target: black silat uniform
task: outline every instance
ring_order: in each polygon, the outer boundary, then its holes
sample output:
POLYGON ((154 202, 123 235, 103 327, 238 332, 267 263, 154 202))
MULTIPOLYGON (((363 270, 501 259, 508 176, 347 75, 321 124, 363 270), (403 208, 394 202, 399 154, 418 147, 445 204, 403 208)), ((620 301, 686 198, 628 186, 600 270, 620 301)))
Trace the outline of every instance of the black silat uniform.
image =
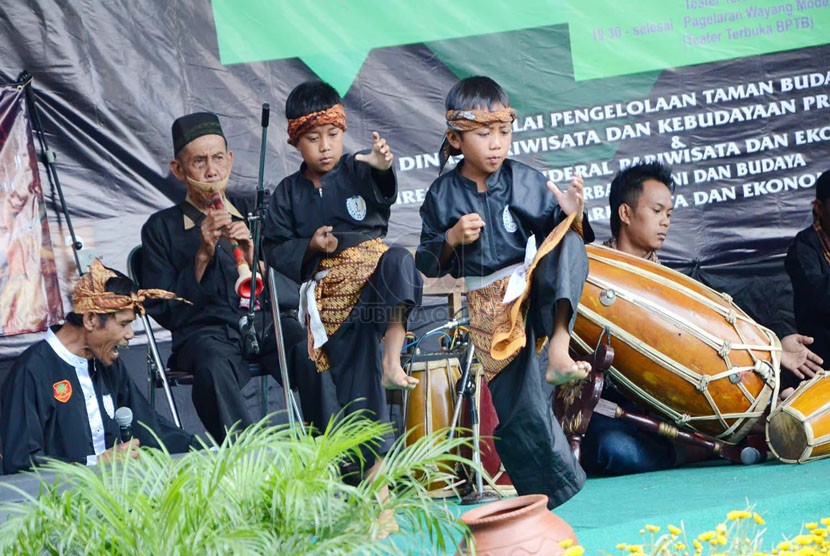
MULTIPOLYGON (((225 429, 238 422, 245 426, 252 423, 240 390, 251 377, 244 352, 244 342, 239 329, 239 320, 248 310, 240 306, 240 299, 235 290, 238 273, 229 241, 221 239, 200 283, 196 281, 194 266, 195 255, 201 244, 200 226, 205 216, 187 201, 153 214, 142 229, 143 258, 142 287, 167 289, 190 301, 193 305, 167 301, 150 301, 146 303, 148 314, 173 333, 171 367, 194 373, 193 402, 199 416, 209 433, 219 442, 225 437, 225 429)), ((324 386, 305 354, 304 334, 295 314, 299 286, 278 273, 278 290, 287 358, 292 385, 298 388, 305 420, 324 427, 330 415, 323 402, 324 386)), ((272 320, 267 299, 267 287, 260 297, 262 309, 255 314, 255 324, 261 352, 260 361, 276 380, 281 382, 272 320)), ((235 222, 254 208, 246 199, 233 197, 224 204, 235 222)), ((279 264, 274 268, 280 272, 283 266, 279 264)))
MULTIPOLYGON (((283 179, 271 196, 269 218, 265 226, 264 250, 269 264, 278 264, 289 278, 303 282, 313 277, 324 254, 318 254, 304 261, 310 241, 316 230, 323 226, 333 226, 333 234, 338 240, 337 253, 371 239, 382 238, 386 235, 391 206, 396 201, 397 185, 393 170, 380 171, 356 160, 353 154, 344 154, 336 166, 321 178, 322 188, 318 189, 303 175, 307 165, 303 163, 299 171, 283 179)), ((416 269, 412 255, 402 247, 392 247, 381 256, 374 273, 368 281, 357 304, 346 321, 322 347, 329 359, 331 375, 336 387, 338 400, 350 412, 368 408, 379 422, 389 422, 389 411, 381 381, 382 374, 380 341, 385 332, 393 309, 402 305, 410 309, 421 303, 422 279, 416 269)), ((379 447, 379 453, 386 453, 391 443, 391 438, 386 438, 379 447)))
MULTIPOLYGON (((499 423, 494 433, 496 447, 507 472, 519 494, 546 493, 551 508, 563 503, 581 489, 586 475, 574 457, 541 386, 539 363, 534 347, 538 336, 552 334, 556 301, 567 300, 573 310, 568 329, 573 327, 576 311, 588 270, 588 263, 583 241, 576 232, 569 231, 555 249, 541 260, 534 273, 526 325, 527 345, 489 384, 499 423)), ((534 234, 537 247, 565 215, 546 186, 546 178, 539 172, 521 163, 507 159, 499 170, 487 178, 487 192, 478 193, 476 183, 459 174, 464 162, 432 182, 421 209, 422 231, 416 258, 417 267, 427 276, 482 277, 523 261, 528 238, 534 234), (480 238, 474 243, 456 248, 450 260, 442 267, 440 260, 447 232, 464 214, 477 213, 486 222, 480 238)), ((593 233, 585 217, 583 221, 584 242, 593 241, 593 233)))
POLYGON ((20 355, 14 364, 3 389, 3 413, 0 427, 4 441, 3 471, 11 473, 30 468, 33 463, 41 463, 46 457, 78 463, 94 463, 102 451, 113 447, 119 437, 119 426, 113 415, 118 407, 129 407, 133 413, 132 435, 139 439, 142 446, 159 447, 156 439, 141 423, 145 424, 157 434, 171 453, 187 451, 194 441, 193 436, 178 428, 155 411, 129 376, 124 364, 119 359, 107 368, 98 360, 87 360, 69 353, 54 334, 47 333, 48 340, 39 341, 20 355), (86 400, 82 381, 87 386, 89 395, 94 399, 86 400), (99 441, 97 447, 94 438, 97 434, 99 441))

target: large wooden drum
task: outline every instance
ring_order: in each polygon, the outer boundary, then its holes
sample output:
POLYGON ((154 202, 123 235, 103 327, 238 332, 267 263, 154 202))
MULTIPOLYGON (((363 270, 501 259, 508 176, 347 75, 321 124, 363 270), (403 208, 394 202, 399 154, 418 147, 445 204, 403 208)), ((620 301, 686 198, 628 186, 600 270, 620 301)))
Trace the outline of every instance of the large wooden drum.
POLYGON ((808 381, 803 382, 790 397, 773 411, 768 418, 766 428, 767 442, 774 455, 783 462, 792 463, 805 463, 830 456, 830 372, 825 371, 808 381))
POLYGON ((579 354, 593 353, 607 327, 616 356, 608 375, 613 383, 629 396, 674 424, 732 443, 740 441, 777 397, 781 347, 774 333, 756 323, 734 304, 728 295, 719 293, 684 275, 663 266, 598 245, 588 245, 589 273, 580 302, 571 344, 579 354))

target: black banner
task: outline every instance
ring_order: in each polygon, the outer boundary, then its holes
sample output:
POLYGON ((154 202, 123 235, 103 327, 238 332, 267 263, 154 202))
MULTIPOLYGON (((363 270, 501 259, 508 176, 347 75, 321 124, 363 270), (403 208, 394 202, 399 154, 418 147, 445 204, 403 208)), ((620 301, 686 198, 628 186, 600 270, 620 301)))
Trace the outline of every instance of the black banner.
MULTIPOLYGON (((334 2, 288 4, 255 0, 196 2, 61 3, 33 0, 24 8, 0 9, 6 39, 0 77, 10 82, 24 68, 34 75, 40 109, 75 228, 86 249, 97 251, 107 265, 126 270, 126 255, 139 241, 140 228, 150 214, 184 198, 184 187, 168 172, 172 151, 169 126, 177 116, 201 109, 218 113, 236 158, 230 188, 253 194, 258 173, 261 103, 273 106, 265 175, 269 189, 299 167, 300 155, 286 143, 283 105, 288 92, 301 81, 321 77, 334 83, 343 96, 348 117, 347 150, 366 148, 375 129, 393 146, 401 191, 393 214, 389 240, 412 248, 418 243, 420 201, 436 173, 436 153, 443 131, 444 95, 461 76, 488 74, 505 87, 519 113, 510 155, 540 169, 561 185, 577 170, 585 176, 589 215, 600 239, 607 239, 607 187, 616 170, 632 161, 651 157, 670 163, 679 182, 672 225, 661 259, 732 295, 751 315, 780 333, 791 331, 791 289, 783 268, 783 255, 794 233, 808 224, 815 177, 829 166, 830 46, 815 38, 828 18, 828 8, 792 2, 789 16, 757 0, 743 12, 720 9, 698 12, 667 6, 655 22, 632 21, 630 6, 601 3, 602 18, 615 25, 591 28, 593 0, 580 8, 570 2, 534 0, 520 13, 500 8, 501 2, 460 0, 457 10, 445 10, 432 0, 419 4, 396 0, 379 6, 334 2), (749 32, 750 22, 772 30, 769 37, 749 32), (350 33, 339 34, 330 27, 339 24, 350 33)), ((54 189, 46 191, 65 307, 75 271, 54 189)), ((0 358, 16 354, 32 337, 0 338, 0 358)))

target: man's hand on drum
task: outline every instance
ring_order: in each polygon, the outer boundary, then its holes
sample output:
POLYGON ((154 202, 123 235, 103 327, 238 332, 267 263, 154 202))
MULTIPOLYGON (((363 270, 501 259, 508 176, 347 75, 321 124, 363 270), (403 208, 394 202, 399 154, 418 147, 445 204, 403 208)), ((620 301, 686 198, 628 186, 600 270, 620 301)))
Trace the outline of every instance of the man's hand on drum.
POLYGON ((576 174, 568 188, 563 192, 551 181, 546 182, 547 187, 553 194, 562 210, 567 215, 576 214, 576 221, 581 221, 583 216, 584 206, 584 188, 582 176, 576 174))
POLYGON ((800 380, 813 377, 822 370, 823 359, 806 347, 810 345, 815 341, 812 337, 796 334, 791 334, 781 339, 782 352, 781 361, 781 366, 788 370, 800 380))

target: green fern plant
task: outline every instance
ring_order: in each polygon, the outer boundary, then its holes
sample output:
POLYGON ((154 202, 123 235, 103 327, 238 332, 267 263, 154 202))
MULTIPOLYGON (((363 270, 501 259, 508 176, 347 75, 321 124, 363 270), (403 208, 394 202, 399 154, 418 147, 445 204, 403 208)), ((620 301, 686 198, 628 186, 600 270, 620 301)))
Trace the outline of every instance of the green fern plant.
POLYGON ((419 439, 407 447, 400 437, 385 459, 384 469, 375 477, 350 486, 339 477, 342 463, 360 459, 359 447, 391 432, 391 427, 354 414, 332 423, 319 437, 268 425, 264 421, 228 438, 222 445, 173 458, 165 450, 142 450, 140 457, 92 468, 54 461, 35 471, 45 479, 39 495, 26 503, 4 506, 10 517, 0 528, 0 554, 224 555, 229 554, 339 555, 354 554, 405 554, 407 546, 418 546, 419 553, 447 553, 470 531, 444 506, 430 499, 425 485, 448 476, 446 470, 470 462, 456 455, 459 447, 469 442, 462 438, 447 440, 445 430, 419 439), (379 541, 378 514, 386 510, 394 512, 403 532, 379 541), (393 493, 383 502, 378 494, 386 486, 393 493), (52 473, 58 478, 48 482, 43 472, 52 473))

